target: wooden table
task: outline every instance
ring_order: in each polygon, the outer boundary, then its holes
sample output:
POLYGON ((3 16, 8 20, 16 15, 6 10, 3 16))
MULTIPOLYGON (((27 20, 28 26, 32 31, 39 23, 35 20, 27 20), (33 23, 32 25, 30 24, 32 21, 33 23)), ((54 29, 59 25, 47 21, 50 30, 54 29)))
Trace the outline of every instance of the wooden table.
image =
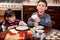
MULTIPOLYGON (((54 28, 49 27, 51 28, 44 28, 44 33, 46 33, 46 34, 52 30, 54 28)), ((5 31, 0 33, 0 35, 5 35, 5 37, 8 32, 9 34, 9 31, 7 30, 5 31)), ((33 39, 31 38, 30 38, 31 40, 33 39)), ((26 30, 25 29, 25 31, 26 31, 26 30)), ((22 32, 22 31, 21 30, 21 32, 22 32)))
POLYGON ((44 33, 46 33, 46 34, 52 30, 54 29, 52 27, 48 28, 46 28, 48 27, 44 28, 44 33))

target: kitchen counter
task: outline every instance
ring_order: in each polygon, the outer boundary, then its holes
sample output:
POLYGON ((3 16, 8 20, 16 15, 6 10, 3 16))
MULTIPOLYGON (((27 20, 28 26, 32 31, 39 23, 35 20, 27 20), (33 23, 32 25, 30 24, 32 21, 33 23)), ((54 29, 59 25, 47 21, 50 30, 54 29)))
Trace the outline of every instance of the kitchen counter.
MULTIPOLYGON (((22 3, 0 3, 0 9, 5 10, 8 8, 11 8, 16 10, 20 10, 22 7, 22 3)), ((30 2, 23 2, 23 6, 36 6, 37 4, 38 3, 32 1, 30 2)), ((54 4, 49 2, 48 5, 49 6, 60 6, 60 2, 59 4, 55 4, 54 2, 54 4)))
POLYGON ((13 10, 21 10, 22 8, 22 4, 20 3, 0 3, 0 10, 7 10, 9 8, 13 10))
MULTIPOLYGON (((23 5, 25 5, 28 6, 26 5, 31 6, 36 6, 38 4, 35 2, 24 2, 23 5)), ((50 3, 49 1, 48 6, 60 6, 60 3, 55 4, 57 3, 50 3)))

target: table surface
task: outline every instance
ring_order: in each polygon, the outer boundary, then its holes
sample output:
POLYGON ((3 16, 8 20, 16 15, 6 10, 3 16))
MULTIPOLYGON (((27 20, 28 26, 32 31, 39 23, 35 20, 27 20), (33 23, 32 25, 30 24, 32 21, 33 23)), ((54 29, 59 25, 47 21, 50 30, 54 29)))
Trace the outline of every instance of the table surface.
MULTIPOLYGON (((46 34, 52 30, 54 28, 49 27, 51 28, 45 28, 43 29, 45 34, 46 34)), ((0 33, 0 35, 5 35, 5 37, 8 32, 9 34, 9 31, 7 30, 5 31, 0 33)), ((26 31, 26 30, 25 29, 25 31, 26 31)), ((21 30, 21 32, 22 32, 22 31, 21 30)))

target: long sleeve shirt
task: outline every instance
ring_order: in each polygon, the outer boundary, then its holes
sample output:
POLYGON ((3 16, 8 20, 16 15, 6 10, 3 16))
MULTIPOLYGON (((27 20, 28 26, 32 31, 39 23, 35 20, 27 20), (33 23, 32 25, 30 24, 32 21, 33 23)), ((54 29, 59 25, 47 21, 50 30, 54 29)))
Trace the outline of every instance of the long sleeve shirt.
POLYGON ((19 25, 19 21, 21 21, 17 19, 13 22, 9 22, 9 20, 6 24, 6 21, 4 21, 2 22, 2 26, 1 26, 3 31, 7 30, 5 29, 10 29, 5 25, 9 24, 7 25, 10 26, 19 25))
MULTIPOLYGON (((39 25, 46 26, 47 27, 51 27, 52 26, 51 21, 51 19, 49 15, 45 13, 41 16, 39 16, 40 20, 39 25)), ((30 17, 28 20, 27 24, 29 25, 27 26, 34 26, 34 22, 36 22, 30 17)), ((34 12, 32 15, 32 16, 38 14, 38 12, 34 12)))

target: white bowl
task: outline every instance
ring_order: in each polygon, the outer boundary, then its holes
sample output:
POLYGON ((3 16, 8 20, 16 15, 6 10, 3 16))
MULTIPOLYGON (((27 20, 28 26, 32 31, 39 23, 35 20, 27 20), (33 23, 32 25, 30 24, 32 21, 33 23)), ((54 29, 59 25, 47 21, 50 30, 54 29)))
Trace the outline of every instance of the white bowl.
POLYGON ((29 28, 25 26, 20 26, 15 28, 18 30, 27 30, 29 28))
POLYGON ((45 31, 43 30, 35 30, 39 33, 43 33, 45 31))
POLYGON ((39 29, 43 29, 45 27, 41 26, 37 26, 36 28, 39 29))

